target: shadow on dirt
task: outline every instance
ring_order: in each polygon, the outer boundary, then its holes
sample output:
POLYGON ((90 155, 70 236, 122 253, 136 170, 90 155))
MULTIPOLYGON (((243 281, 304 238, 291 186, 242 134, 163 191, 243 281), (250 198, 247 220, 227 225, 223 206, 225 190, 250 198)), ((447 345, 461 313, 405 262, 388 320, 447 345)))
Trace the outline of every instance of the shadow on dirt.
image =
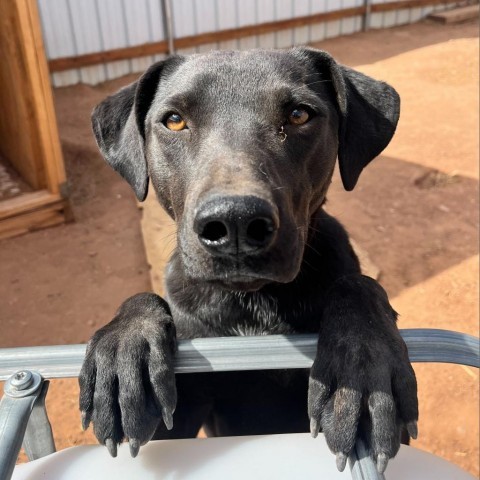
POLYGON ((449 175, 412 163, 388 157, 380 157, 364 170, 354 191, 345 193, 337 173, 329 193, 328 209, 347 229, 351 235, 369 254, 374 263, 381 269, 380 281, 391 297, 396 295, 403 289, 414 285, 478 253, 478 200, 479 184, 477 180, 458 175, 449 175))

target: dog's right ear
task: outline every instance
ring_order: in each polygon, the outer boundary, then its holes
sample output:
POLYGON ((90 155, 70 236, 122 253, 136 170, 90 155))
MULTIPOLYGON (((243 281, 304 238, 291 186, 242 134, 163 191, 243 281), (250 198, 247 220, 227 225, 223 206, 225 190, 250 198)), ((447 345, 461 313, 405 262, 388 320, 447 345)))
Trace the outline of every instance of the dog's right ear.
POLYGON ((93 109, 91 118, 93 131, 99 148, 106 161, 130 184, 140 202, 146 198, 148 190, 148 173, 145 155, 145 120, 161 79, 173 71, 183 61, 182 57, 175 56, 154 64, 145 72, 139 80, 108 97, 93 109))

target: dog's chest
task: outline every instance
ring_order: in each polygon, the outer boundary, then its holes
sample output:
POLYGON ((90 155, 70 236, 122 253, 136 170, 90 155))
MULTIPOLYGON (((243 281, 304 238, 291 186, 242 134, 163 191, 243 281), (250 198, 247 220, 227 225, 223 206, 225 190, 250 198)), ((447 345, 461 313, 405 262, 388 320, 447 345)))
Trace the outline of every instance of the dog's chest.
POLYGON ((261 335, 284 334, 294 333, 295 329, 289 324, 284 321, 284 314, 276 299, 265 295, 239 292, 235 294, 235 302, 231 302, 231 306, 230 319, 223 318, 222 324, 226 327, 226 334, 234 336, 248 336, 261 335))

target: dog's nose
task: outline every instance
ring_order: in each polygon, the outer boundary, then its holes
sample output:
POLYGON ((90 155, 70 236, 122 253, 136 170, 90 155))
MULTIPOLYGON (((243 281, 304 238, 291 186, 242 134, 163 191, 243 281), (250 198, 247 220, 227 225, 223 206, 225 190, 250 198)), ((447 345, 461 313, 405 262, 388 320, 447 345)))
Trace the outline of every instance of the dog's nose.
POLYGON ((272 244, 279 226, 278 209, 269 202, 261 198, 253 196, 231 196, 225 197, 217 196, 204 202, 197 210, 193 228, 203 246, 211 253, 215 255, 235 255, 257 253, 265 250, 272 244))

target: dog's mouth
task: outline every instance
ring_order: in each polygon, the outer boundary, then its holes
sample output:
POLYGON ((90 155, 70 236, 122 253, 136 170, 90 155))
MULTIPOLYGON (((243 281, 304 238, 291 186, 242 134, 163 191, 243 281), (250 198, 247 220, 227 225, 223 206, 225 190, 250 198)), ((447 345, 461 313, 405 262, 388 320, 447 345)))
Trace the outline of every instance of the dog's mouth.
POLYGON ((218 286, 224 290, 233 291, 251 292, 259 290, 267 284, 273 281, 270 279, 262 278, 255 276, 241 275, 239 276, 235 276, 219 279, 210 280, 208 283, 218 286))
POLYGON ((209 283, 217 285, 224 290, 239 292, 255 292, 263 287, 268 283, 270 283, 270 280, 263 279, 259 278, 245 277, 241 277, 231 280, 215 280, 209 283))
POLYGON ((293 280, 298 273, 301 261, 301 252, 297 249, 286 254, 283 248, 279 247, 265 255, 251 256, 245 256, 241 258, 218 258, 206 255, 202 255, 197 251, 193 255, 180 249, 179 259, 182 263, 185 277, 194 283, 203 283, 218 287, 223 290, 248 292, 259 290, 268 284, 277 283, 287 283, 293 280))

